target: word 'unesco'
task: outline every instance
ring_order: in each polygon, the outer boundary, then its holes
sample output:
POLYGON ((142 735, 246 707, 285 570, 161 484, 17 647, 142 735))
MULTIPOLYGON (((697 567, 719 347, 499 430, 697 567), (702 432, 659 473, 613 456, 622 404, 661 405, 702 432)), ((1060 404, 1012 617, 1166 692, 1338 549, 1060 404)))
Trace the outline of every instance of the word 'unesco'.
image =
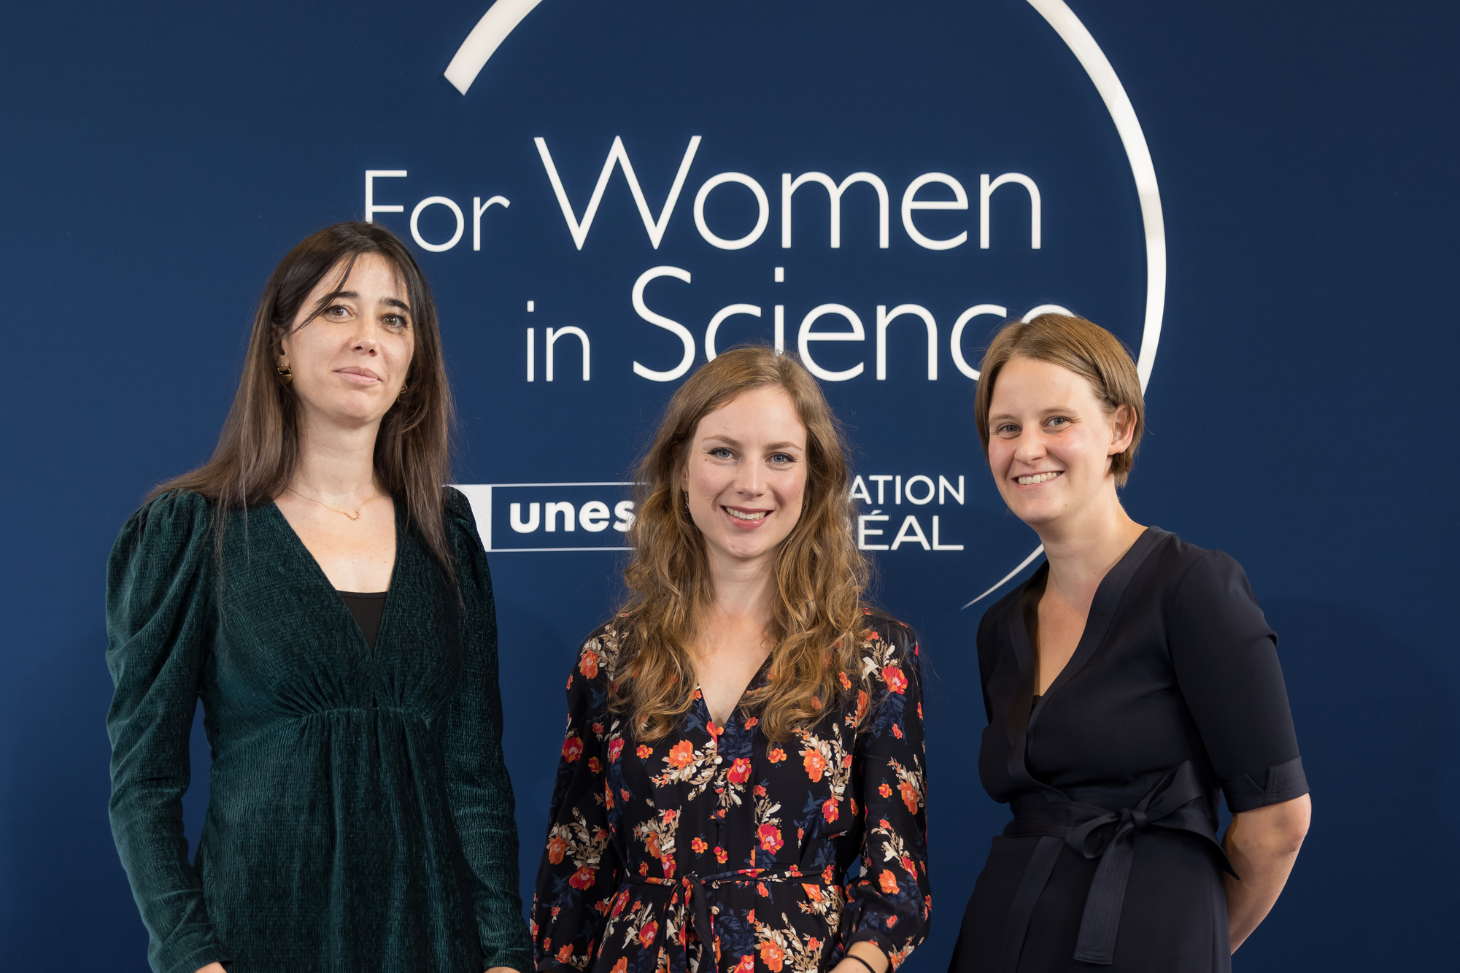
POLYGON ((609 528, 611 518, 616 518, 611 525, 614 531, 627 532, 634 520, 634 502, 629 500, 617 502, 611 514, 607 503, 593 499, 578 507, 568 501, 527 504, 528 512, 524 519, 522 503, 512 502, 509 507, 509 522, 513 531, 519 533, 534 533, 542 525, 546 532, 557 532, 560 523, 564 532, 573 532, 576 525, 591 533, 597 533, 609 528))
MULTIPOLYGON (((670 223, 702 139, 692 136, 657 217, 653 212, 620 137, 616 136, 580 217, 566 191, 546 141, 540 137, 533 140, 576 249, 583 248, 615 168, 621 169, 652 246, 657 250, 670 223)), ((732 250, 745 249, 760 240, 770 223, 771 209, 768 193, 759 181, 744 172, 722 172, 705 179, 694 196, 693 218, 700 237, 717 249, 732 250), (757 221, 749 232, 737 237, 723 237, 709 227, 705 214, 706 200, 718 189, 737 186, 752 195, 757 207, 757 221)), ((890 247, 890 195, 884 179, 868 171, 853 172, 839 182, 824 172, 782 173, 780 183, 780 247, 793 247, 793 198, 798 190, 815 185, 824 188, 829 198, 829 241, 831 249, 841 247, 841 199, 850 187, 863 185, 876 195, 879 248, 890 247)), ((917 226, 914 214, 922 210, 968 211, 969 197, 960 180, 944 172, 928 172, 914 178, 902 192, 900 210, 902 229, 916 245, 931 250, 947 250, 963 245, 969 238, 966 230, 949 237, 931 237, 917 226), (927 198, 939 186, 944 187, 943 198, 927 198)), ((466 213, 458 203, 445 195, 430 195, 417 202, 410 215, 410 233, 417 244, 431 253, 451 250, 463 240, 468 222, 466 213), (419 230, 420 216, 433 205, 446 208, 455 219, 454 233, 446 240, 427 241, 419 230)), ((997 175, 980 174, 979 201, 980 248, 991 248, 990 199, 998 187, 1017 183, 1027 191, 1030 207, 1030 248, 1041 248, 1042 199, 1035 181, 1020 172, 997 175)), ((404 204, 375 203, 376 179, 408 177, 408 170, 365 170, 365 220, 371 222, 376 213, 404 213, 404 204)), ((493 195, 484 200, 474 195, 470 209, 473 250, 481 250, 482 218, 494 205, 506 209, 512 204, 505 196, 493 195)))

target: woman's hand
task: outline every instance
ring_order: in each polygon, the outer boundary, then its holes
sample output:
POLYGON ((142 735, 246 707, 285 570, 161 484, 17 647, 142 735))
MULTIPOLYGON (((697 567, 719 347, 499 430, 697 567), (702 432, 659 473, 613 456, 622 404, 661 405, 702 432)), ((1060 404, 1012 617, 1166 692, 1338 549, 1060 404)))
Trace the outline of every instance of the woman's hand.
POLYGON ((199 969, 196 973, 228 973, 220 963, 215 962, 207 965, 199 969))
POLYGON ((1241 879, 1224 874, 1229 920, 1230 945, 1233 953, 1256 928, 1274 905, 1286 882, 1308 829, 1311 816, 1311 800, 1307 794, 1295 799, 1235 814, 1225 836, 1223 844, 1233 868, 1241 879))
MULTIPOLYGON (((876 946, 870 942, 864 940, 854 943, 847 951, 848 955, 857 957, 866 962, 874 973, 888 973, 890 962, 886 955, 876 946)), ((868 973, 867 967, 853 959, 844 957, 833 969, 830 973, 868 973)))
POLYGON ((502 966, 489 968, 485 973, 520 973, 513 968, 502 966))

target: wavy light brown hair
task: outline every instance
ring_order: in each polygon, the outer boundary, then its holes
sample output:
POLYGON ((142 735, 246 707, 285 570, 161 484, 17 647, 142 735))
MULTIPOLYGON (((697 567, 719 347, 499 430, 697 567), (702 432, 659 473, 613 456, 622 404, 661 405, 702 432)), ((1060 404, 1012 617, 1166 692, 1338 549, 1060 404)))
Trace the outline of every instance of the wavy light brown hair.
POLYGON ((1129 349, 1116 336, 1093 322, 1075 316, 1047 313, 1025 322, 1016 320, 1003 326, 996 334, 983 357, 975 402, 975 421, 986 458, 990 441, 989 412, 996 379, 1003 366, 1017 357, 1055 364, 1085 378, 1109 416, 1123 405, 1130 409, 1133 423, 1132 441, 1126 450, 1112 457, 1110 469, 1118 486, 1124 486, 1131 471, 1144 429, 1144 402, 1138 371, 1129 349))
POLYGON ((775 576, 778 591, 768 634, 773 643, 768 683, 752 697, 768 739, 779 740, 818 722, 825 706, 845 691, 839 677, 845 673, 856 687, 863 683, 856 650, 864 623, 863 596, 868 580, 868 564, 854 541, 845 448, 839 426, 818 384, 796 360, 760 345, 730 349, 699 369, 674 393, 656 436, 638 468, 636 517, 629 534, 634 553, 624 576, 631 593, 618 622, 625 646, 613 674, 612 707, 626 713, 637 737, 653 741, 673 729, 690 706, 697 677, 689 647, 714 596, 703 537, 683 502, 680 480, 699 421, 744 392, 771 386, 789 394, 807 433, 807 481, 800 518, 776 551, 775 576))
MULTIPOLYGON (((375 444, 375 469, 385 489, 403 509, 406 525, 415 527, 450 578, 455 578, 443 524, 443 484, 448 481, 453 407, 443 360, 436 309, 430 289, 412 254, 394 234, 378 224, 353 222, 331 225, 309 236, 287 254, 269 278, 256 311, 239 386, 214 453, 206 464, 156 487, 149 496, 180 489, 201 493, 220 509, 241 511, 270 502, 290 484, 300 459, 298 397, 276 372, 284 337, 311 324, 345 288, 350 273, 361 254, 378 254, 393 263, 407 288, 414 345, 404 392, 381 420, 375 444), (301 307, 314 287, 339 267, 344 271, 335 289, 320 299, 296 327, 301 307)), ((221 552, 223 521, 220 517, 218 543, 221 552)))

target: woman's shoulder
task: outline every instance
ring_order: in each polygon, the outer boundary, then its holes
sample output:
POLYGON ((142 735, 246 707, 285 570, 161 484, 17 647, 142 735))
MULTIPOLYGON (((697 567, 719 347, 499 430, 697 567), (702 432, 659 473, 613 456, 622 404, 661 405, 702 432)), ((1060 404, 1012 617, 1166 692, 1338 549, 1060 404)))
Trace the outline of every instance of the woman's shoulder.
POLYGON ((574 677, 580 676, 591 681, 606 681, 617 666, 625 638, 629 616, 625 613, 618 613, 595 628, 581 641, 575 663, 574 677))
POLYGON ((916 645, 916 634, 910 626, 884 610, 872 605, 863 605, 862 609, 864 620, 862 631, 863 638, 868 641, 882 640, 906 646, 916 645))
POLYGON ((131 515, 123 526, 118 539, 119 548, 124 542, 136 543, 187 545, 208 532, 213 516, 213 504, 201 494, 190 490, 169 490, 150 499, 131 515))
POLYGON ((1203 597, 1241 590, 1251 597, 1245 572, 1239 562, 1225 551, 1200 547, 1171 532, 1152 527, 1148 529, 1157 533, 1152 560, 1155 569, 1150 575, 1152 583, 1178 597, 1196 596, 1203 597))
POLYGON ((860 636, 864 671, 881 672, 889 666, 907 666, 915 672, 920 668, 920 651, 916 633, 910 626, 885 611, 870 605, 863 605, 864 623, 860 636))
POLYGON ((445 486, 442 493, 442 518, 448 531, 454 534, 461 534, 475 538, 479 534, 474 511, 470 501, 462 491, 455 487, 445 486))
POLYGON ((214 546, 214 535, 212 530, 213 506, 205 497, 195 491, 168 491, 149 500, 128 519, 121 529, 113 546, 108 565, 108 586, 126 585, 130 591, 138 585, 165 585, 180 573, 205 572, 214 546))

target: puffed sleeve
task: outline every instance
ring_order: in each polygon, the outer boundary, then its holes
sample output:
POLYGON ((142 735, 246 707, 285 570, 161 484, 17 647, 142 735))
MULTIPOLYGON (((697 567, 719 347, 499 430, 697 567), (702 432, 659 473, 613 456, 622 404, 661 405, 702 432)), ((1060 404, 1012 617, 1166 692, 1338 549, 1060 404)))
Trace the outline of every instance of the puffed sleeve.
POLYGON ((116 689, 106 719, 112 749, 110 815, 115 842, 149 936, 148 958, 156 973, 190 973, 210 963, 231 960, 207 912, 200 876, 189 861, 180 800, 190 784, 189 739, 205 664, 216 628, 213 583, 214 542, 208 502, 198 494, 180 491, 157 498, 138 511, 122 529, 108 561, 106 605, 108 644, 106 659, 116 689))
POLYGON ((552 801, 545 848, 538 873, 533 910, 534 953, 539 971, 585 970, 589 967, 608 917, 611 898, 620 885, 622 866, 611 836, 615 796, 608 786, 609 763, 618 759, 622 740, 607 743, 614 717, 608 711, 608 678, 619 642, 612 628, 604 627, 584 641, 567 684, 567 725, 552 801))
POLYGON ((503 718, 498 673, 498 645, 494 602, 486 558, 469 503, 459 491, 447 489, 446 520, 465 608, 461 682, 445 716, 442 733, 449 803, 466 862, 471 872, 483 968, 501 966, 530 971, 530 945, 519 892, 518 841, 514 815, 515 801, 502 749, 503 718))
POLYGON ((863 839, 860 876, 849 888, 848 916, 853 930, 844 939, 845 945, 868 940, 889 956, 894 969, 927 937, 931 904, 926 847, 926 778, 919 646, 911 630, 895 621, 877 618, 868 636, 873 649, 864 662, 871 687, 870 714, 859 736, 854 756, 854 772, 863 782, 863 839))
POLYGON ((1168 630, 1168 641, 1177 681, 1223 789, 1230 810, 1236 813, 1293 799, 1308 792, 1273 633, 1255 599, 1245 574, 1236 561, 1220 551, 1207 551, 1187 571, 1176 590, 1168 630))

